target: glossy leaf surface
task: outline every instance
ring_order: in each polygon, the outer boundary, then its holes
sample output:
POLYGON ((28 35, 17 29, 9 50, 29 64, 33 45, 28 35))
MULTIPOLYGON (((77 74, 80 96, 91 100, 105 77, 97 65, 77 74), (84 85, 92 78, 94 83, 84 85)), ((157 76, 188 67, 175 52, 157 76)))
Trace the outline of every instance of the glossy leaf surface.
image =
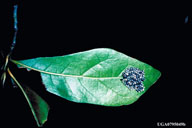
POLYGON ((63 56, 49 57, 41 57, 33 59, 23 60, 17 61, 11 60, 20 67, 26 68, 30 70, 34 70, 40 72, 42 79, 43 83, 48 91, 59 96, 71 101, 82 103, 88 103, 107 106, 117 106, 126 105, 130 104, 134 102, 143 94, 147 91, 149 87, 155 83, 161 74, 160 72, 151 66, 138 60, 128 56, 124 54, 114 50, 106 48, 100 48, 68 55, 63 56), (145 79, 143 83, 145 88, 145 90, 141 92, 137 92, 134 90, 129 89, 123 84, 121 80, 123 71, 130 67, 134 67, 144 71, 145 75, 145 79))

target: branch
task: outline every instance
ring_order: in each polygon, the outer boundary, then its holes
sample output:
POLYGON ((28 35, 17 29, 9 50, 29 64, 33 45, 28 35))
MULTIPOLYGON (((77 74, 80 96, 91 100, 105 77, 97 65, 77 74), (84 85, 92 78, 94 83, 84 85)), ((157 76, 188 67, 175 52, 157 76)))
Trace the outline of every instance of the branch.
POLYGON ((17 23, 18 23, 17 18, 17 13, 18 5, 14 5, 13 17, 14 21, 14 29, 15 33, 14 31, 13 41, 11 45, 10 51, 8 55, 9 57, 12 53, 14 48, 15 48, 16 42, 16 38, 18 30, 17 23))
MULTIPOLYGON (((10 48, 10 52, 8 54, 5 58, 5 62, 3 66, 2 65, 1 70, 3 70, 3 72, 1 76, 1 82, 3 86, 3 88, 5 83, 6 77, 6 73, 8 65, 8 63, 9 61, 14 48, 15 48, 16 42, 16 38, 18 29, 17 24, 18 23, 17 18, 17 13, 18 5, 14 5, 13 15, 14 23, 14 32, 13 41, 10 48)), ((3 52, 2 55, 3 57, 3 52)))

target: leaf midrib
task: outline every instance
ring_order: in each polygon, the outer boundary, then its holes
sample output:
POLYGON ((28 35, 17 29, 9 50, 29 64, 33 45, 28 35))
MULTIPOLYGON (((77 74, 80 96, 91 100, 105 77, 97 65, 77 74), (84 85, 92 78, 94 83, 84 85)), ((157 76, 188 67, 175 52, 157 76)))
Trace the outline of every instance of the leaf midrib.
POLYGON ((38 72, 47 74, 60 76, 67 77, 73 77, 80 78, 95 79, 120 79, 123 78, 119 76, 115 77, 93 77, 89 76, 77 75, 72 75, 64 74, 49 72, 45 71, 34 68, 21 63, 15 60, 11 60, 12 62, 26 68, 36 71, 38 71, 38 72))

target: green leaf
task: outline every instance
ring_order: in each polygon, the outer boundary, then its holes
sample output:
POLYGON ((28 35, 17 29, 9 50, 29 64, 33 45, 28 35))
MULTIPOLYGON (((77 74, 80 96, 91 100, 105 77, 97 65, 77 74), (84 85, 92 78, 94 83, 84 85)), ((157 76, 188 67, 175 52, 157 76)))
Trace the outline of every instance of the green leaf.
POLYGON ((149 87, 157 81, 161 74, 160 72, 149 65, 138 60, 128 56, 124 54, 111 49, 105 48, 100 48, 68 55, 63 56, 49 57, 41 57, 33 59, 23 60, 17 61, 11 60, 20 67, 26 68, 30 70, 34 70, 41 73, 42 80, 47 90, 52 93, 62 97, 70 101, 82 103, 88 103, 107 106, 117 106, 126 105, 130 104, 134 102, 143 94, 147 91, 149 87), (128 67, 134 67, 144 71, 145 75, 145 79, 143 83, 145 88, 145 90, 141 92, 137 92, 128 88, 123 84, 121 80, 122 76, 122 72, 128 67))
POLYGON ((21 85, 16 79, 12 73, 9 68, 7 70, 12 79, 20 89, 22 92, 30 108, 34 118, 39 128, 40 127, 47 121, 47 120, 49 109, 49 107, 47 103, 35 92, 27 86, 21 86, 21 85))
POLYGON ((29 101, 31 102, 29 103, 33 106, 30 106, 34 117, 38 126, 41 127, 47 120, 49 110, 49 106, 46 102, 46 101, 41 98, 38 94, 28 87, 27 86, 23 86, 25 92, 27 96, 29 101))

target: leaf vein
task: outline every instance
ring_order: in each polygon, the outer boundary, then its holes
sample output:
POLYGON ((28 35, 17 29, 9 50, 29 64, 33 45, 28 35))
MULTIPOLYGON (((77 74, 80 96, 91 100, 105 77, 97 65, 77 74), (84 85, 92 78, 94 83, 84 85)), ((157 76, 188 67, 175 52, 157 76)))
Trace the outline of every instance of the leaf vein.
POLYGON ((86 91, 87 92, 98 101, 100 101, 95 97, 97 96, 95 96, 84 86, 79 78, 77 78, 80 84, 86 91))
POLYGON ((104 83, 100 80, 98 80, 100 83, 113 92, 117 95, 124 98, 131 98, 129 96, 125 96, 121 95, 117 92, 113 90, 114 89, 107 87, 109 86, 104 85, 106 84, 104 83))
POLYGON ((56 75, 66 77, 76 77, 80 78, 95 79, 119 79, 123 78, 119 76, 115 77, 109 77, 111 76, 107 77, 95 77, 89 76, 75 75, 63 74, 51 72, 45 71, 31 67, 24 64, 17 62, 19 61, 12 60, 13 62, 23 67, 36 71, 43 73, 52 75, 56 75))

